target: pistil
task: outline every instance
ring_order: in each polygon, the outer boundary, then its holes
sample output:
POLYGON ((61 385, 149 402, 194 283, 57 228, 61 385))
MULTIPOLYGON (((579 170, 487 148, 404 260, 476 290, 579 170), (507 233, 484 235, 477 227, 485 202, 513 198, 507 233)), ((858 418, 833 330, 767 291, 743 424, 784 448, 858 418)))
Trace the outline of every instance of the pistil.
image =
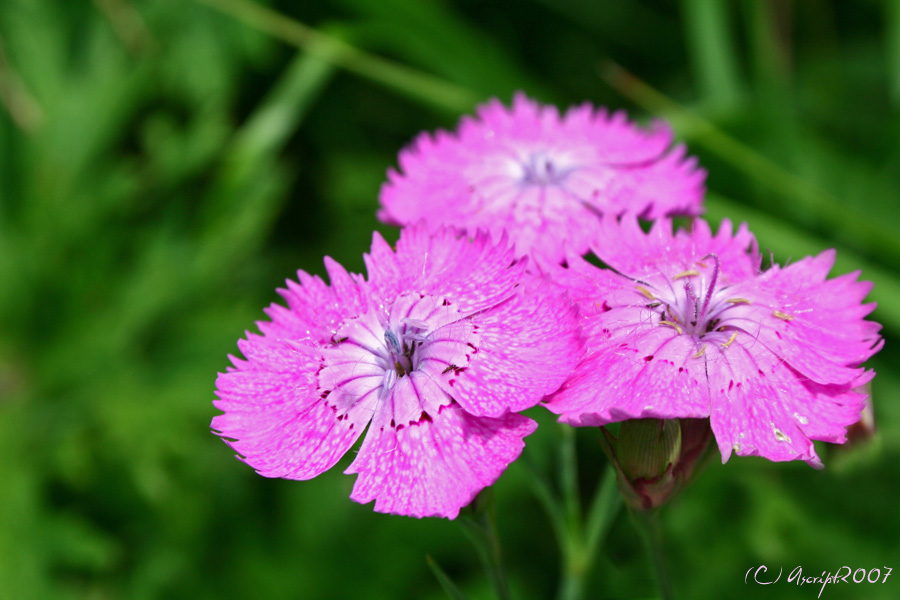
POLYGON ((701 261, 711 258, 714 260, 714 266, 712 276, 706 292, 704 302, 700 312, 701 315, 705 315, 711 299, 717 280, 719 269, 719 261, 718 256, 714 253, 710 253, 702 258, 701 261))

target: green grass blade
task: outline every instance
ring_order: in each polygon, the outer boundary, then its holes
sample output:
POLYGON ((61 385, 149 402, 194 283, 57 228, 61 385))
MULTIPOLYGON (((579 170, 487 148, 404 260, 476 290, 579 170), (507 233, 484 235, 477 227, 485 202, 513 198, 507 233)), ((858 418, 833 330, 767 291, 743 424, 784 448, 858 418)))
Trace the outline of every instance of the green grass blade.
POLYGON ((440 110, 458 113, 470 110, 481 98, 469 90, 426 73, 365 52, 337 38, 330 36, 275 11, 245 0, 197 0, 224 12, 245 23, 285 42, 318 54, 324 60, 329 60, 349 71, 394 90, 412 99, 417 100, 440 110))
POLYGON ((513 90, 524 89, 543 99, 553 96, 545 81, 531 75, 523 62, 515 56, 511 49, 485 33, 475 22, 465 19, 458 8, 446 2, 411 2, 407 0, 337 0, 338 4, 345 6, 359 16, 359 25, 354 25, 354 31, 359 31, 367 49, 380 54, 386 54, 469 88, 483 97, 494 96, 508 98, 513 90))
POLYGON ((740 94, 740 81, 735 50, 733 43, 734 37, 729 26, 729 3, 725 0, 683 0, 682 3, 689 54, 703 98, 716 108, 727 108, 737 104, 740 94))
POLYGON ((439 565, 434 558, 429 555, 426 559, 427 564, 443 589, 452 600, 468 600, 467 596, 463 593, 443 570, 439 565))
POLYGON ((894 106, 900 105, 900 3, 896 0, 886 0, 884 4, 885 16, 885 33, 888 69, 888 82, 894 106))
POLYGON ((773 202, 766 208, 787 218, 800 212, 816 215, 820 223, 853 239, 859 248, 876 248, 896 258, 900 258, 900 237, 880 223, 876 223, 847 210, 843 202, 829 193, 816 187, 729 134, 701 115, 683 106, 614 63, 608 62, 601 66, 601 76, 614 88, 649 112, 667 117, 682 138, 701 145, 749 177, 752 181, 773 191, 785 202, 773 202))
POLYGON ((261 105, 235 134, 225 157, 226 166, 221 175, 233 183, 241 180, 265 161, 273 158, 295 132, 316 100, 322 93, 335 72, 334 66, 330 61, 321 59, 322 55, 328 56, 330 51, 326 48, 308 54, 300 52, 288 66, 278 83, 261 105))

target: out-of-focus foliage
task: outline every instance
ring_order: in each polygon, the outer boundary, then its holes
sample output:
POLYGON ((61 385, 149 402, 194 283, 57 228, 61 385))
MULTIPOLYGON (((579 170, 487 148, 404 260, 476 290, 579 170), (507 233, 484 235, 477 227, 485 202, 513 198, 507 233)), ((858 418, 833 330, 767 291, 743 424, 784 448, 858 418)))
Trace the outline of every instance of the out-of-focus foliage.
MULTIPOLYGON (((396 85, 356 64, 329 65, 328 49, 298 51, 241 18, 194 0, 4 0, 0 5, 0 468, 0 597, 18 600, 69 598, 442 598, 444 593, 424 561, 427 553, 472 597, 491 597, 487 581, 456 523, 381 516, 346 499, 353 480, 336 470, 308 483, 264 480, 238 461, 208 430, 214 378, 285 278, 300 268, 321 274, 324 253, 359 271, 374 228, 378 189, 398 150, 419 131, 453 126, 463 107, 396 85)), ((269 7, 393 64, 417 69, 467 99, 509 98, 516 89, 562 105, 589 100, 648 117, 660 110, 709 171, 709 217, 746 221, 780 262, 837 246, 839 273, 863 268, 889 344, 871 364, 880 372, 872 387, 879 432, 867 445, 826 451, 826 471, 745 458, 713 466, 666 511, 665 523, 675 588, 685 598, 813 597, 819 590, 784 583, 768 588, 743 584, 746 570, 761 564, 816 575, 845 566, 900 568, 900 523, 894 490, 900 478, 900 388, 894 343, 900 330, 900 5, 890 0, 592 1, 586 0, 333 0, 329 2, 270 2, 269 7), (621 74, 609 61, 622 65, 671 100, 621 74)), ((497 486, 500 526, 514 592, 518 598, 547 598, 556 587, 558 553, 549 526, 516 463, 497 486)), ((590 598, 648 596, 656 588, 633 528, 624 515, 616 521, 590 582, 590 598)), ((578 431, 583 485, 591 493, 604 464, 594 431, 578 431)), ((840 598, 897 598, 900 570, 885 584, 846 585, 823 593, 840 598)), ((558 434, 549 416, 534 410, 543 427, 529 440, 526 459, 545 463, 558 434)))

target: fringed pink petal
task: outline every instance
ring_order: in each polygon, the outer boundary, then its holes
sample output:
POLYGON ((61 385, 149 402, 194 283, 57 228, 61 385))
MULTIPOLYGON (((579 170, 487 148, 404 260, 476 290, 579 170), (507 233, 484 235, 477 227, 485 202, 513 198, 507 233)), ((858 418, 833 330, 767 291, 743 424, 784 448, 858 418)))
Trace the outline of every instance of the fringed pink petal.
POLYGON ((505 470, 519 455, 524 447, 523 438, 532 433, 538 424, 518 414, 507 414, 500 418, 475 417, 456 405, 448 405, 435 415, 406 426, 371 428, 356 458, 345 472, 359 474, 350 499, 364 504, 375 500, 375 511, 418 517, 437 516, 453 519, 484 488, 494 483, 505 470))

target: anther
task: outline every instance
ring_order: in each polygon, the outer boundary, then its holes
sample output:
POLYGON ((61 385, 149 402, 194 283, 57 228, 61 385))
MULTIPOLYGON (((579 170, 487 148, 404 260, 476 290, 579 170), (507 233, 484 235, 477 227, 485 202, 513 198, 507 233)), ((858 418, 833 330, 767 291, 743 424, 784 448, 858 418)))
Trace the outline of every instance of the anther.
POLYGON ((780 311, 777 310, 773 312, 773 315, 778 318, 786 321, 790 321, 794 319, 794 316, 789 314, 784 313, 780 311))
POLYGON ((638 285, 637 284, 636 289, 649 300, 654 300, 656 299, 654 295, 646 288, 642 286, 638 285))
POLYGON ((703 356, 705 352, 706 346, 706 344, 703 344, 697 353, 693 354, 691 358, 699 358, 703 356))
POLYGON ((398 340, 395 334, 389 330, 384 331, 384 338, 385 340, 397 355, 403 354, 398 340))
POLYGON ((695 268, 690 270, 684 271, 674 276, 672 280, 677 280, 681 278, 699 275, 700 274, 695 268))
POLYGON ((732 299, 728 299, 725 301, 731 304, 751 304, 753 303, 749 300, 744 298, 730 298, 732 299))
POLYGON ((723 348, 728 348, 736 339, 738 335, 737 331, 733 332, 729 339, 724 343, 722 345, 723 348))
POLYGON ((678 334, 682 334, 683 330, 681 326, 677 323, 672 321, 662 320, 658 324, 671 327, 676 330, 678 334))

